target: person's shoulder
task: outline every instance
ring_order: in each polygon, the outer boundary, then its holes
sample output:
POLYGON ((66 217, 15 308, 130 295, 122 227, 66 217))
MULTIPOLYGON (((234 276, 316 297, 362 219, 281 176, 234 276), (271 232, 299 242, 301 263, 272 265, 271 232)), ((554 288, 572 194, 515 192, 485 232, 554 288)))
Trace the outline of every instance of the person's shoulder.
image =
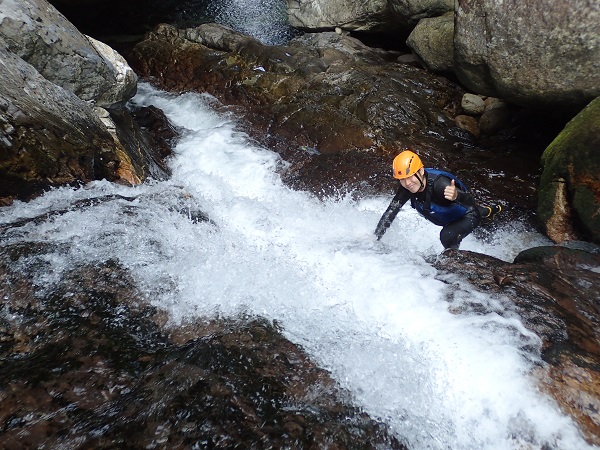
POLYGON ((428 172, 430 176, 432 176, 434 181, 437 186, 437 184, 444 185, 445 188, 445 186, 450 185, 451 181, 455 178, 454 175, 444 171, 435 169, 431 169, 430 172, 428 172))

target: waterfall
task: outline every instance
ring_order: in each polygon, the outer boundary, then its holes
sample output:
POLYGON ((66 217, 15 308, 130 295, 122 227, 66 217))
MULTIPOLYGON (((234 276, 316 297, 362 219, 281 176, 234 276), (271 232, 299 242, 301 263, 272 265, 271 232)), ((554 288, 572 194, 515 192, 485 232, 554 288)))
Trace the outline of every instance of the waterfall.
POLYGON ((253 37, 267 45, 281 45, 298 33, 288 24, 285 0, 222 0, 211 4, 210 10, 215 22, 225 25, 253 37))
MULTIPOLYGON (((356 199, 355 195, 321 200, 308 193, 291 190, 283 184, 278 174, 287 165, 277 154, 256 146, 236 128, 235 116, 215 112, 213 97, 190 93, 174 96, 141 83, 133 104, 157 106, 183 131, 170 162, 174 175, 168 181, 149 181, 138 187, 126 187, 98 181, 79 189, 61 187, 29 203, 18 202, 2 211, 1 224, 58 210, 69 210, 48 221, 30 223, 4 239, 70 243, 47 260, 44 269, 34 274, 37 285, 50 287, 64 273, 81 264, 115 259, 130 270, 149 301, 167 313, 174 325, 195 317, 234 317, 244 313, 278 322, 287 338, 303 347, 318 365, 327 369, 363 410, 386 423, 412 449, 512 449, 516 448, 587 449, 571 419, 561 414, 552 400, 540 394, 529 373, 540 357, 522 349, 539 347, 539 338, 524 327, 516 314, 498 315, 502 300, 474 290, 459 279, 443 280, 427 261, 443 251, 438 239, 439 228, 428 223, 405 206, 380 243, 373 238, 374 227, 391 198, 385 196, 356 199), (451 314, 448 309, 448 295, 456 302, 478 303, 489 313, 483 315, 451 314), (69 209, 76 201, 103 196, 113 199, 90 207, 69 209), (208 221, 190 220, 195 210, 207 215, 208 221), (461 286, 451 292, 449 282, 461 286)), ((522 249, 547 242, 543 237, 518 222, 504 226, 485 238, 469 235, 461 248, 488 254, 509 261, 522 249)))

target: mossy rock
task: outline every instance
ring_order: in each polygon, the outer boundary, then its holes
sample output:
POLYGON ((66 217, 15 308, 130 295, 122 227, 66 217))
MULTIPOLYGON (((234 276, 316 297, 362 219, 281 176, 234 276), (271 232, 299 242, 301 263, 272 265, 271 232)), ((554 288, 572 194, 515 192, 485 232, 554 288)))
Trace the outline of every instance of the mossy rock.
POLYGON ((552 235, 552 224, 562 219, 562 223, 569 222, 573 230, 583 239, 600 244, 600 97, 594 100, 566 125, 564 129, 546 149, 542 157, 543 171, 540 182, 537 213, 539 218, 547 233, 553 240, 557 240, 552 235), (561 199, 559 189, 564 189, 564 194, 561 199))

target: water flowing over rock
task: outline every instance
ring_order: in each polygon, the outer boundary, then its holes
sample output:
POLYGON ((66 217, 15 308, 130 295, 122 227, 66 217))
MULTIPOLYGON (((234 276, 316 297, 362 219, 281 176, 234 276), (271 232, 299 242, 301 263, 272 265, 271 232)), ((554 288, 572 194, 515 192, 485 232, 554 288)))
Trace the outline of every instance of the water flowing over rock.
POLYGON ((544 0, 533 0, 525 2, 509 2, 498 0, 458 0, 454 40, 454 65, 457 76, 466 87, 476 93, 502 98, 512 103, 540 108, 549 105, 571 108, 575 113, 600 94, 600 9, 597 2, 562 0, 548 2, 544 0))
POLYGON ((600 180, 598 176, 600 170, 600 97, 593 101, 573 119, 548 147, 543 154, 543 171, 540 184, 538 207, 538 216, 548 235, 552 240, 559 243, 564 241, 585 239, 600 243, 600 180))
MULTIPOLYGON (((324 448, 335 440, 340 448, 404 448, 383 426, 352 407, 324 370, 318 369, 299 348, 281 337, 275 324, 243 317, 233 322, 192 323, 180 329, 165 328, 166 316, 142 300, 129 274, 113 261, 74 268, 47 291, 32 281, 36 273, 45 273, 47 255, 58 250, 43 242, 4 246, 0 252, 1 295, 4 302, 0 317, 0 386, 1 444, 10 445, 18 438, 31 447, 72 445, 140 447, 190 445, 196 441, 225 446, 259 442, 279 448, 293 442, 301 448, 324 448)), ((508 214, 526 215, 531 208, 536 179, 518 156, 475 148, 473 136, 456 125, 463 112, 461 86, 412 66, 396 63, 396 53, 372 50, 351 37, 333 33, 310 34, 282 46, 267 46, 218 25, 183 30, 161 25, 128 55, 142 75, 167 90, 208 92, 248 119, 253 137, 282 153, 289 163, 286 182, 318 192, 349 184, 363 187, 366 194, 390 190, 389 161, 401 147, 417 146, 428 162, 459 173, 482 199, 501 197, 512 205, 508 214)), ((4 155, 0 169, 2 193, 39 192, 43 183, 70 183, 100 178, 137 183, 145 176, 166 174, 164 165, 154 173, 146 164, 150 161, 160 165, 177 133, 157 110, 145 109, 133 112, 143 127, 160 136, 160 154, 148 158, 143 151, 158 146, 145 135, 127 132, 137 124, 122 110, 94 109, 87 103, 95 98, 107 105, 130 97, 127 79, 118 89, 98 79, 74 80, 71 67, 42 60, 55 70, 41 75, 21 51, 40 43, 46 59, 62 43, 52 29, 50 46, 36 30, 28 39, 16 41, 17 30, 36 28, 36 17, 49 26, 41 1, 9 2, 29 9, 29 19, 1 23, 12 35, 0 49, 0 148, 4 155), (83 100, 46 77, 56 76, 81 94, 83 100)), ((577 420, 590 442, 600 445, 599 338, 598 257, 584 252, 554 248, 521 254, 513 264, 466 252, 449 252, 434 263, 449 284, 460 278, 498 296, 501 307, 492 314, 516 314, 542 341, 524 340, 523 351, 542 354, 535 376, 566 412, 577 420)), ((594 209, 588 209, 598 176, 570 168, 587 164, 590 139, 577 137, 583 162, 566 164, 563 207, 574 196, 574 207, 589 229, 598 229, 594 209)), ((537 92, 525 95, 535 72, 522 83, 493 91, 518 103, 552 102, 571 105, 590 95, 574 70, 567 77, 571 84, 545 85, 546 97, 537 92)), ((78 36, 72 45, 104 68, 108 53, 121 59, 102 45, 78 36)), ((451 304, 453 312, 486 313, 477 305, 451 304)), ((375 10, 397 15, 406 2, 397 1, 375 10)), ((359 21, 380 28, 378 13, 359 21)), ((192 220, 211 220, 199 210, 189 214, 192 220)), ((377 2, 352 2, 357 9, 377 6, 377 2)), ((597 80, 584 64, 582 78, 597 80)), ((412 12, 406 15, 412 24, 423 15, 412 12)), ((108 81, 127 72, 109 70, 108 81)), ((461 0, 462 13, 470 14, 469 2, 461 0)), ((487 70, 489 61, 477 61, 477 69, 487 70)), ((485 78, 475 69, 464 77, 485 78)), ((547 171, 556 163, 548 157, 547 171)))
MULTIPOLYGON (((465 251, 451 251, 433 264, 447 274, 459 274, 481 290, 495 294, 502 304, 496 311, 478 310, 478 305, 458 304, 451 306, 457 313, 468 311, 478 314, 496 313, 506 317, 516 312, 526 327, 541 338, 540 349, 543 362, 535 371, 540 387, 554 396, 563 411, 577 420, 589 441, 595 445, 600 443, 600 307, 600 254, 561 247, 541 247, 524 251, 516 257, 514 263, 507 263, 488 256, 465 251)), ((440 275, 449 283, 456 283, 455 275, 440 275)), ((537 345, 524 338, 524 347, 537 345)))
POLYGON ((300 348, 282 337, 275 325, 256 318, 242 318, 236 321, 199 321, 176 327, 166 327, 167 316, 141 299, 129 274, 114 261, 78 267, 66 274, 51 288, 37 286, 32 280, 37 266, 43 265, 44 255, 56 251, 51 245, 36 244, 3 246, 0 250, 1 291, 3 302, 0 321, 0 448, 195 448, 199 447, 232 448, 288 448, 325 448, 334 442, 338 449, 374 448, 405 449, 382 425, 348 404, 348 395, 337 387, 326 371, 316 367, 300 348), (15 266, 24 267, 23 271, 14 270, 15 266))

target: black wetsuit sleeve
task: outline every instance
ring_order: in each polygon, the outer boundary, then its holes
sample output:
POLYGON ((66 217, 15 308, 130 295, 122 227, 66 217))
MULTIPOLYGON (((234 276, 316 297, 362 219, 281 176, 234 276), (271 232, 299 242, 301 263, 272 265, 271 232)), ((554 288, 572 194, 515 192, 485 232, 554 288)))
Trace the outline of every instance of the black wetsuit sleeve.
MULTIPOLYGON (((435 181, 433 190, 432 201, 433 202, 439 205, 446 206, 453 202, 448 200, 444 197, 444 192, 445 188, 451 184, 451 179, 443 175, 438 177, 435 181)), ((475 201, 472 195, 459 189, 457 185, 457 191, 458 195, 454 202, 458 203, 468 208, 475 207, 475 201)))
POLYGON ((404 204, 408 201, 411 195, 409 191, 400 186, 397 192, 379 221, 374 233, 379 241, 391 224, 404 204))

